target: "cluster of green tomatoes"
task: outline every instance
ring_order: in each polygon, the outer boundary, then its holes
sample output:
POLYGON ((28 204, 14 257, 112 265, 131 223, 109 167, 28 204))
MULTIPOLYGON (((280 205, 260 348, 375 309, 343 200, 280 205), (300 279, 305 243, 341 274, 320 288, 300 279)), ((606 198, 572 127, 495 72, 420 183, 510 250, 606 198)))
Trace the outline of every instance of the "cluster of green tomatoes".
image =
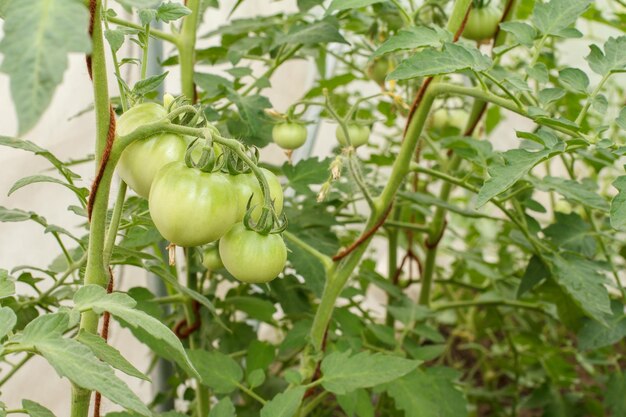
MULTIPOLYGON (((133 142, 123 151, 117 169, 122 180, 141 197, 148 199, 151 218, 161 235, 175 245, 185 247, 207 246, 205 264, 213 268, 222 266, 237 280, 252 283, 263 283, 273 280, 284 269, 287 258, 287 250, 281 234, 285 224, 280 218, 283 206, 283 192, 280 182, 271 171, 256 166, 258 155, 253 154, 243 159, 229 148, 208 140, 191 138, 171 133, 161 133, 133 142), (266 193, 261 189, 264 182, 266 193)), ((165 119, 169 112, 160 104, 147 102, 132 107, 117 120, 117 132, 120 136, 127 135, 140 126, 165 119)))

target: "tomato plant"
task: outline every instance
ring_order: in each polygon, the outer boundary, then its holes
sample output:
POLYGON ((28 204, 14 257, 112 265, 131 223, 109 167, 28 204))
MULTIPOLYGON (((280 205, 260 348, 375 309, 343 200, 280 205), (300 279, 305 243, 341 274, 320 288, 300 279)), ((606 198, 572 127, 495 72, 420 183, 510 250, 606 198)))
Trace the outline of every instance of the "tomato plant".
POLYGON ((626 3, 622 0, 316 0, 260 3, 193 0, 0 0, 0 88, 2 161, 0 221, 0 416, 29 416, 306 417, 354 417, 625 416, 626 194, 626 3))

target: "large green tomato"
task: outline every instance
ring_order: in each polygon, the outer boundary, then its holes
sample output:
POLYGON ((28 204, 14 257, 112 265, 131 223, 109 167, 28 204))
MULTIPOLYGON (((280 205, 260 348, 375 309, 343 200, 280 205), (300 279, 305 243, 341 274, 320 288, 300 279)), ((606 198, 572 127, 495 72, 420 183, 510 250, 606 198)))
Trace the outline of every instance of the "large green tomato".
POLYGON ((377 59, 370 63, 367 68, 367 76, 378 84, 383 85, 390 70, 390 63, 388 59, 383 58, 377 59))
MULTIPOLYGON (((256 177, 253 173, 247 173, 231 176, 229 176, 230 183, 236 191, 237 199, 236 205, 237 207, 237 217, 238 221, 242 220, 247 210, 247 205, 252 195, 251 206, 257 206, 253 211, 253 218, 257 219, 261 212, 261 207, 264 202, 261 187, 256 177)), ((277 214, 282 213, 284 196, 281 184, 277 177, 270 171, 264 168, 260 168, 264 175, 269 185, 271 198, 274 202, 274 207, 277 214)))
MULTIPOLYGON (((189 140, 181 136, 168 133, 162 133, 131 143, 123 152, 117 167, 119 176, 141 197, 148 198, 152 182, 158 170, 168 163, 183 160, 189 140)), ((118 135, 122 136, 130 133, 142 125, 160 120, 167 115, 165 108, 155 103, 142 103, 128 110, 118 119, 116 128, 118 135)))
POLYGON ((275 143, 280 147, 284 149, 291 150, 299 148, 306 142, 307 136, 307 132, 306 128, 303 124, 286 122, 288 123, 281 123, 274 126, 272 132, 272 136, 275 143))
POLYGON ((205 267, 210 271, 216 271, 222 269, 224 266, 219 254, 219 247, 215 244, 211 244, 205 248, 202 254, 202 263, 204 267, 205 267))
MULTIPOLYGON (((369 139, 370 133, 370 128, 366 126, 355 123, 349 123, 347 126, 348 133, 350 138, 351 144, 354 147, 358 147, 367 143, 369 139)), ((343 147, 348 145, 344 131, 339 124, 336 129, 336 137, 339 142, 343 147)))
POLYGON ((482 41, 492 39, 496 32, 501 19, 502 13, 494 6, 489 5, 481 8, 472 8, 469 14, 462 36, 469 40, 482 41))
POLYGON ((238 280, 249 283, 265 283, 275 279, 284 268, 287 258, 286 246, 281 236, 276 234, 263 235, 247 228, 241 223, 236 223, 219 241, 219 253, 226 270, 238 280))
POLYGON ((428 121, 428 126, 433 129, 438 130, 442 130, 448 128, 456 128, 460 130, 464 129, 467 123, 469 117, 467 112, 461 109, 455 109, 439 108, 432 113, 428 121))
POLYGON ((198 169, 188 167, 182 162, 173 162, 162 168, 155 177, 150 191, 149 206, 151 216, 158 230, 164 238, 179 246, 188 247, 197 246, 215 241, 224 235, 237 220, 236 194, 225 174, 219 173, 205 173, 198 169))

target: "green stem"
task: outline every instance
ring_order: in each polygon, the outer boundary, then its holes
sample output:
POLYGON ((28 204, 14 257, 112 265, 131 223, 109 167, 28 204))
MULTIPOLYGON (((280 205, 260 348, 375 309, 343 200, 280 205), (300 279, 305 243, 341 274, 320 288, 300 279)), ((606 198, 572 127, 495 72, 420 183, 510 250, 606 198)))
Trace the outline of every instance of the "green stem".
MULTIPOLYGON (((442 206, 438 206, 431 222, 431 228, 425 243, 426 257, 422 276, 419 300, 419 304, 427 306, 430 304, 430 295, 436 264, 436 258, 440 240, 445 230, 447 209, 442 206)), ((452 188, 452 183, 448 182, 443 183, 439 196, 440 200, 446 202, 449 198, 452 188)), ((461 164, 462 160, 459 156, 455 155, 449 164, 448 171, 452 172, 457 170, 461 164)))
POLYGON ((260 404, 264 405, 268 402, 267 401, 261 397, 252 390, 244 385, 240 383, 237 383, 237 387, 242 391, 260 403, 260 404))
MULTIPOLYGON (((435 96, 430 90, 438 83, 433 82, 430 87, 425 93, 409 125, 398 156, 393 165, 390 177, 380 196, 375 201, 375 210, 373 210, 365 227, 368 231, 385 216, 388 208, 409 171, 409 166, 420 138, 425 122, 433 103, 435 96)), ((323 337, 331 318, 335 303, 344 286, 367 249, 368 244, 372 237, 367 239, 345 258, 341 260, 337 268, 328 275, 323 292, 322 297, 315 316, 310 333, 312 346, 315 352, 319 352, 322 347, 323 337)), ((456 0, 448 26, 449 30, 454 33, 460 28, 466 13, 471 4, 471 0, 456 0)), ((307 362, 306 357, 303 363, 307 362)))
POLYGON ((122 181, 119 188, 111 219, 104 246, 103 254, 105 266, 109 266, 112 253, 115 243, 125 200, 127 189, 127 184, 122 181))
POLYGON ((389 227, 405 229, 411 230, 419 232, 423 232, 427 233, 431 231, 431 228, 427 226, 407 222, 403 222, 391 220, 385 221, 385 226, 389 227))
POLYGON ((611 76, 611 73, 605 74, 592 93, 588 98, 583 108, 574 122, 579 125, 583 122, 587 114, 590 107, 594 100, 600 92, 605 84, 611 76))
POLYGON ((309 402, 305 405, 302 408, 298 416, 299 417, 305 417, 313 411, 330 393, 327 391, 323 391, 320 393, 309 402))
POLYGON ((325 255, 312 246, 308 244, 293 234, 287 231, 283 231, 283 236, 317 259, 319 260, 327 271, 333 267, 333 263, 330 257, 325 255))
MULTIPOLYGON (((94 15, 94 25, 92 39, 92 67, 94 98, 94 105, 96 116, 96 133, 95 150, 96 170, 102 158, 107 141, 110 120, 108 88, 104 41, 102 29, 102 2, 97 0, 94 15)), ((109 176, 108 180, 103 177, 96 195, 91 197, 94 201, 90 229, 87 264, 84 281, 85 285, 93 284, 105 286, 108 280, 108 275, 104 264, 103 253, 106 224, 107 206, 111 180, 109 176)), ((90 403, 91 391, 73 385, 72 392, 71 417, 87 417, 90 403)), ((91 311, 81 314, 80 330, 96 334, 99 320, 99 315, 91 311)))
POLYGON ((391 0, 391 1, 396 7, 400 13, 400 15, 406 27, 407 26, 412 26, 413 22, 411 17, 406 10, 400 3, 398 0, 391 0))
POLYGON ((188 0, 186 6, 191 10, 191 14, 185 17, 183 23, 180 38, 180 42, 177 43, 179 54, 179 60, 181 75, 181 82, 182 94, 193 102, 195 97, 194 71, 195 59, 195 49, 197 30, 197 26, 199 19, 199 12, 200 0, 188 0))
MULTIPOLYGON (((175 45, 179 45, 179 40, 177 36, 160 31, 155 29, 151 29, 149 34, 151 37, 167 41, 175 45)), ((108 21, 114 24, 121 26, 143 31, 145 28, 140 25, 125 20, 117 17, 108 17, 108 21)))
POLYGON ((141 74, 141 80, 145 80, 147 73, 148 62, 149 46, 150 24, 146 24, 144 29, 145 43, 142 48, 141 74))
POLYGON ((546 315, 550 315, 542 307, 536 304, 513 300, 466 300, 462 301, 457 301, 431 305, 432 310, 437 311, 482 306, 504 306, 527 309, 539 312, 546 315))
POLYGON ((4 385, 7 381, 11 379, 13 375, 23 367, 34 355, 32 354, 27 354, 24 358, 14 365, 12 367, 10 371, 5 375, 3 377, 0 381, 0 387, 4 385))

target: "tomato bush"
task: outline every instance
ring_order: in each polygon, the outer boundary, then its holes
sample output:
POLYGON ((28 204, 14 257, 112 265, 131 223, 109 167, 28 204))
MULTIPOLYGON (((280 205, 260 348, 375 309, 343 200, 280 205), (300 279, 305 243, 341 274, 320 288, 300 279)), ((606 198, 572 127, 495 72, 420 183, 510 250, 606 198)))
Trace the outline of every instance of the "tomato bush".
POLYGON ((5 118, 0 126, 0 146, 8 149, 2 180, 27 175, 8 185, 0 207, 0 281, 0 415, 69 416, 266 417, 350 417, 625 416, 626 194, 626 4, 621 0, 304 0, 267 4, 194 0, 0 0, 1 90, 5 118), (67 397, 47 398, 38 386, 54 386, 67 397), (132 337, 143 345, 139 355, 127 355, 132 337), (40 190, 67 193, 72 202, 49 197, 40 190), (61 381, 45 379, 42 365, 59 374, 61 381), (17 163, 19 153, 29 153, 37 162, 17 163), (87 94, 88 102, 77 115, 73 109, 87 94), (61 135, 70 150, 50 141, 61 135))

